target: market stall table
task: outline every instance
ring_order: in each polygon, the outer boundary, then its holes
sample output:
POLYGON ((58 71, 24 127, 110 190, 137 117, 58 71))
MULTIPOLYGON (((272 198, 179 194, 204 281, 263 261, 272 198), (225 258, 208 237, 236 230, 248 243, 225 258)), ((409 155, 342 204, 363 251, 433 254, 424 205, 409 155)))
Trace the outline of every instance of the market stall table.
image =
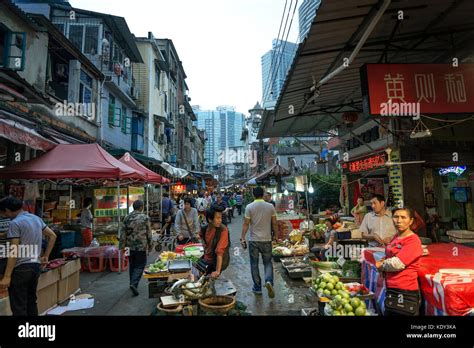
MULTIPOLYGON (((418 274, 421 291, 425 306, 425 315, 441 316, 446 315, 457 316, 467 315, 474 312, 474 249, 453 243, 439 243, 428 245, 429 255, 421 258, 418 274)), ((372 291, 376 293, 378 310, 384 311, 385 287, 384 279, 375 267, 375 262, 384 257, 384 252, 382 248, 366 248, 363 253, 364 259, 362 269, 362 275, 363 283, 372 291)))

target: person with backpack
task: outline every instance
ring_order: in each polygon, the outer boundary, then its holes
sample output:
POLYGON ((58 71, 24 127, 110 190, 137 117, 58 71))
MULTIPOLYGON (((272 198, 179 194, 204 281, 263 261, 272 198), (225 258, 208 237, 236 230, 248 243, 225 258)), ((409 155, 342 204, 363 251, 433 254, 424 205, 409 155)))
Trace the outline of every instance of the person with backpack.
POLYGON ((226 226, 222 224, 222 211, 211 208, 206 211, 206 219, 209 225, 201 227, 200 235, 204 248, 204 254, 200 261, 201 268, 204 268, 206 273, 213 278, 218 278, 224 270, 228 267, 230 260, 230 255, 229 251, 230 247, 230 243, 229 232, 226 226))

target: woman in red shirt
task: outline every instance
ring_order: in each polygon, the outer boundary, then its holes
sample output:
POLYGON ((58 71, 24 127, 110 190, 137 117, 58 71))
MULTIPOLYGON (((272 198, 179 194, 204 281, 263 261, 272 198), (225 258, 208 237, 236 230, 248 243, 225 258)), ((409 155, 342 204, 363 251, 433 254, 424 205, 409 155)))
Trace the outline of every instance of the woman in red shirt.
POLYGON ((211 275, 212 278, 218 278, 223 270, 228 266, 229 258, 228 260, 229 254, 228 250, 229 246, 229 233, 227 227, 222 222, 222 211, 211 208, 207 210, 206 215, 208 226, 201 229, 200 237, 204 245, 204 254, 201 260, 205 262, 206 273, 211 275), (218 234, 216 238, 216 233, 218 234))
POLYGON ((380 271, 385 272, 386 284, 385 315, 419 315, 419 308, 421 301, 418 282, 418 274, 419 260, 423 253, 421 241, 417 235, 412 231, 411 226, 414 220, 414 213, 412 209, 408 208, 397 208, 392 213, 392 217, 397 233, 392 241, 386 248, 386 258, 382 261, 377 262, 376 266, 380 271))

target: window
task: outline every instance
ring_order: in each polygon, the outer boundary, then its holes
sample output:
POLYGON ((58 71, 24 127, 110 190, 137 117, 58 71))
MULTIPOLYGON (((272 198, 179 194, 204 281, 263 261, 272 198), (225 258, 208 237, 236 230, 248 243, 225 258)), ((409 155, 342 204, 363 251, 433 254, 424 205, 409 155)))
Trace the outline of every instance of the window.
POLYGON ((138 114, 134 113, 132 120, 132 151, 143 153, 144 151, 144 118, 139 116, 138 114))
MULTIPOLYGON (((99 45, 100 27, 99 25, 68 24, 68 34, 67 36, 72 43, 80 50, 84 53, 94 55, 98 54, 99 45)), ((63 24, 56 24, 56 26, 61 25, 65 25, 63 24)))
POLYGON ((93 116, 92 101, 93 103, 92 90, 92 78, 83 71, 81 70, 80 76, 79 97, 79 103, 86 104, 83 109, 86 116, 93 116))
POLYGON ((154 125, 154 141, 157 142, 159 141, 160 133, 160 127, 161 123, 157 120, 155 120, 154 125))
POLYGON ((53 24, 61 33, 65 34, 65 25, 62 23, 53 23, 53 24))
POLYGON ((25 63, 26 39, 26 33, 22 32, 13 32, 9 31, 6 27, 0 25, 0 67, 15 70, 23 70, 25 63))
POLYGON ((85 36, 84 49, 84 53, 88 54, 95 55, 98 53, 99 26, 85 26, 85 36))
POLYGON ((155 63, 155 88, 159 89, 160 87, 160 76, 161 72, 157 65, 155 63))
POLYGON ((74 25, 70 24, 69 27, 69 39, 78 49, 82 51, 83 39, 83 31, 84 29, 82 25, 74 25))
POLYGON ((111 95, 109 95, 109 101, 108 120, 108 124, 113 127, 115 123, 115 97, 111 95))

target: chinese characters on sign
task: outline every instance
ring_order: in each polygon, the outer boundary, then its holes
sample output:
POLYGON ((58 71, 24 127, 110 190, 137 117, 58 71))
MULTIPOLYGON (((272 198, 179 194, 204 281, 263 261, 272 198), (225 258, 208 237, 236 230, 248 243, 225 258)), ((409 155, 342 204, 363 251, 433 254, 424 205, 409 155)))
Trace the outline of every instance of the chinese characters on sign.
POLYGON ((343 163, 342 168, 345 169, 351 173, 356 173, 370 170, 382 167, 384 166, 387 160, 386 153, 381 153, 376 155, 361 159, 345 163, 343 163))
MULTIPOLYGON (((463 113, 474 112, 474 79, 470 78, 474 75, 474 64, 466 64, 455 67, 449 64, 367 64, 361 71, 363 83, 364 99, 364 111, 374 115, 387 115, 383 109, 385 104, 400 104, 399 110, 410 110, 403 105, 417 105, 420 112, 425 114, 454 113, 463 113)), ((394 112, 388 115, 405 115, 394 112)))

